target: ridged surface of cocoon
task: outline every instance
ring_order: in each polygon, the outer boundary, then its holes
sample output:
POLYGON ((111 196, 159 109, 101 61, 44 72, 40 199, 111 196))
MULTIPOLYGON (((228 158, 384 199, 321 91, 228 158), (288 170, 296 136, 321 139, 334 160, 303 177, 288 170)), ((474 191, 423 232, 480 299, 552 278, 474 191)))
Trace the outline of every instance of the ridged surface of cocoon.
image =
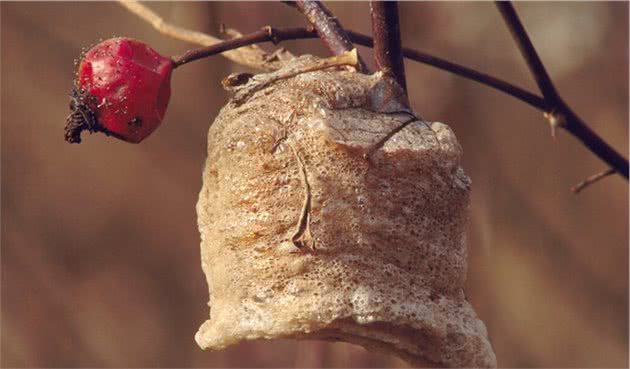
MULTIPOLYGON (((270 338, 292 338, 341 340, 396 354, 416 365, 494 367, 497 362, 482 321, 478 319, 462 290, 467 269, 464 227, 466 222, 470 182, 460 166, 461 148, 451 130, 445 124, 415 121, 393 135, 380 149, 371 152, 374 145, 410 118, 406 113, 381 113, 373 111, 371 100, 383 76, 358 74, 350 66, 306 73, 268 83, 274 74, 258 75, 236 89, 233 100, 222 109, 208 132, 208 156, 203 173, 203 185, 197 206, 202 262, 210 293, 210 316, 194 337, 202 348, 219 349, 243 340, 270 338)), ((285 67, 284 71, 310 64, 317 59, 304 55, 285 67)))

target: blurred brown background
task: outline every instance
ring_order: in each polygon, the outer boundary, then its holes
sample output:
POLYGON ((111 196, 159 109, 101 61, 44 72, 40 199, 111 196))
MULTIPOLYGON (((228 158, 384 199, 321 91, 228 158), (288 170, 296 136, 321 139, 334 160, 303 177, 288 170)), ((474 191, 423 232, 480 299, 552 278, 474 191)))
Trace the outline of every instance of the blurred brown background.
MULTIPOLYGON (((405 362, 345 344, 284 341, 243 343, 218 352, 200 352, 192 337, 207 314, 207 290, 200 266, 195 210, 209 124, 229 96, 219 87, 222 76, 244 69, 218 56, 192 64, 174 73, 170 107, 163 126, 141 145, 132 145, 99 135, 86 135, 81 146, 63 142, 63 128, 73 76, 73 60, 83 48, 116 34, 144 40, 166 55, 176 55, 193 46, 165 37, 115 3, 1 3, 2 160, 2 315, 1 366, 140 367, 279 367, 406 367, 405 362)), ((405 65, 413 106, 425 118, 450 123, 465 150, 464 168, 474 181, 469 232, 470 260, 467 294, 488 328, 501 367, 617 367, 628 366, 628 186, 620 177, 610 177, 575 197, 567 188, 605 166, 564 130, 553 141, 541 113, 516 100, 482 86, 429 67, 409 62, 405 65)), ((565 99, 600 135, 628 157, 628 3, 520 3, 516 6, 540 54, 565 99)), ((508 79, 532 91, 536 87, 492 3, 401 3, 403 43, 508 79)), ((269 24, 280 27, 304 25, 301 15, 279 3, 213 3, 149 3, 170 22, 217 35, 221 22, 247 33, 269 24)), ((368 4, 355 2, 328 4, 347 28, 370 33, 368 4)), ((316 39, 283 44, 295 53, 327 54, 316 39)), ((371 59, 368 49, 360 49, 366 59, 371 59)))

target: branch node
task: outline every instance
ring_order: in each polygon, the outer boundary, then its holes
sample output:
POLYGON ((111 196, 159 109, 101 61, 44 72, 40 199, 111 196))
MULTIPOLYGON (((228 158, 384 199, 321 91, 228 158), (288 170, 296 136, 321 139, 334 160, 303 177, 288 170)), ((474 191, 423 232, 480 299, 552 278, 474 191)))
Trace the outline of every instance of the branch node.
POLYGON ((267 33, 271 42, 275 45, 276 45, 280 43, 280 39, 278 38, 276 30, 271 26, 269 25, 262 27, 262 30, 267 33))
POLYGON ((544 112, 543 115, 549 124, 551 132, 551 136, 556 140, 556 133, 558 127, 566 128, 567 123, 564 115, 554 110, 550 112, 544 112))

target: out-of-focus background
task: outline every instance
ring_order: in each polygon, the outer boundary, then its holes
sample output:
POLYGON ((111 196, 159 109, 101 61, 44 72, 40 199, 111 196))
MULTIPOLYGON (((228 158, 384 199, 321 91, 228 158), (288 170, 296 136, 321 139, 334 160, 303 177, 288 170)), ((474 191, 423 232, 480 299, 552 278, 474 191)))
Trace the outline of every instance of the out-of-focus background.
MULTIPOLYGON (((192 337, 207 315, 207 289, 200 266, 199 243, 194 207, 201 184, 201 169, 205 157, 207 128, 229 95, 220 88, 220 79, 232 72, 246 70, 218 56, 178 69, 173 76, 171 102, 163 126, 142 144, 132 145, 100 135, 85 135, 82 145, 68 145, 62 138, 73 74, 73 61, 84 47, 118 34, 145 40, 164 55, 176 55, 193 46, 162 35, 115 3, 1 3, 1 18, 2 299, 1 366, 6 367, 294 367, 407 367, 406 362, 346 344, 282 341, 242 343, 217 352, 201 352, 192 337)), ((453 128, 465 151, 463 166, 473 181, 469 234, 470 262, 466 294, 486 324, 501 367, 628 367, 628 183, 615 175, 575 196, 567 189, 585 177, 606 167, 564 130, 553 140, 541 113, 514 99, 477 84, 426 66, 408 62, 405 66, 413 108, 427 119, 445 121, 453 128)), ((546 66, 565 99, 600 135, 628 157, 628 6, 627 2, 526 3, 515 4, 546 66)), ((491 73, 534 91, 536 87, 493 3, 404 3, 400 4, 404 44, 491 73)), ((280 3, 184 3, 148 3, 171 23, 217 35, 221 22, 246 34, 265 25, 292 27, 306 24, 298 12, 280 3)), ((331 3, 327 4, 347 28, 370 33, 368 3, 331 3)), ((327 55, 318 39, 283 43, 291 52, 327 55)), ((366 60, 372 59, 368 49, 359 48, 366 60)))

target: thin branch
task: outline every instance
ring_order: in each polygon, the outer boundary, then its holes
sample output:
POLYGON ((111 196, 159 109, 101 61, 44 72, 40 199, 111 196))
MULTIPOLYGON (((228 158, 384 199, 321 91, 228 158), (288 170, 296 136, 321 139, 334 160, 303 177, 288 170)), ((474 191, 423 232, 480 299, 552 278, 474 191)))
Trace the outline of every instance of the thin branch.
POLYGON ((276 44, 284 40, 307 38, 317 37, 313 30, 304 28, 280 29, 275 29, 271 27, 265 27, 260 30, 247 35, 220 42, 203 48, 195 49, 189 51, 180 56, 173 58, 174 67, 178 67, 193 61, 220 53, 226 53, 233 49, 237 49, 242 47, 264 42, 272 42, 276 44))
MULTIPOLYGON (((135 0, 119 0, 119 4, 145 21, 150 24, 159 32, 180 40, 204 46, 208 46, 222 42, 224 41, 204 33, 190 30, 173 25, 166 22, 156 13, 140 2, 135 0)), ((279 69, 281 65, 270 60, 269 54, 258 48, 253 48, 249 47, 226 51, 223 56, 236 63, 257 69, 268 70, 266 71, 279 69)))
POLYGON ((586 179, 572 187, 571 190, 573 193, 577 194, 586 188, 598 181, 617 172, 613 169, 608 169, 606 170, 588 177, 586 179))
POLYGON ((404 66, 398 12, 398 3, 395 1, 370 1, 370 9, 372 24, 372 32, 374 39, 374 58, 377 68, 394 79, 403 89, 406 92, 407 91, 404 66))
POLYGON ((592 152, 620 174, 627 180, 629 172, 628 161, 616 151, 592 130, 586 124, 564 101, 558 93, 551 80, 512 4, 504 1, 497 1, 496 5, 528 65, 550 109, 546 112, 553 129, 558 125, 564 128, 576 137, 592 152), (560 122, 555 124, 552 122, 560 122))
MULTIPOLYGON (((347 33, 339 21, 320 1, 310 0, 298 0, 294 3, 286 2, 291 6, 295 5, 305 16, 315 29, 327 48, 334 56, 352 50, 354 47, 347 33)), ((368 70, 363 60, 359 57, 361 71, 367 72, 368 70)))
POLYGON ((507 1, 496 1, 495 3, 518 46, 522 55, 535 79, 540 90, 547 101, 552 102, 556 102, 560 99, 556 89, 545 68, 534 47, 511 2, 507 1))

